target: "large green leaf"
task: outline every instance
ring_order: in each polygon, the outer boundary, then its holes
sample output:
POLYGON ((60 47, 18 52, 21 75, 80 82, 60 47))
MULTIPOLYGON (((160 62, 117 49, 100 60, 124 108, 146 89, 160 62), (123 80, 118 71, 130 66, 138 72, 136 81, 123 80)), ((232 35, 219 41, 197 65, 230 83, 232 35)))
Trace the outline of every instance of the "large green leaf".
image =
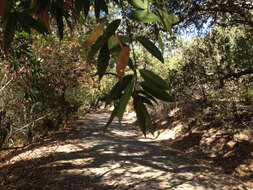
POLYGON ((166 81, 165 81, 159 76, 153 72, 145 69, 141 69, 143 70, 140 70, 140 73, 144 80, 148 83, 153 83, 151 84, 155 85, 160 88, 165 90, 169 89, 169 87, 166 81))
POLYGON ((156 15, 150 12, 148 12, 144 10, 136 10, 132 11, 132 12, 128 14, 128 17, 133 20, 136 21, 145 23, 154 22, 160 21, 160 18, 156 15))
POLYGON ((144 104, 143 100, 144 100, 142 96, 136 95, 134 98, 133 102, 135 113, 136 111, 137 120, 139 124, 141 130, 145 136, 146 137, 147 130, 148 131, 150 131, 153 135, 154 131, 154 130, 151 118, 149 114, 145 105, 144 104))
POLYGON ((132 93, 133 88, 134 80, 131 80, 131 81, 127 86, 124 93, 121 98, 119 103, 117 104, 112 113, 109 120, 108 121, 105 127, 104 128, 104 133, 105 133, 107 129, 112 122, 115 117, 118 117, 120 123, 123 117, 123 114, 128 103, 132 93))
POLYGON ((106 105, 110 104, 113 100, 120 99, 122 95, 122 91, 127 87, 132 80, 133 76, 134 75, 126 75, 123 79, 121 84, 120 81, 116 83, 112 89, 109 94, 102 98, 101 99, 101 100, 106 102, 106 105))
POLYGON ((136 8, 142 9, 146 10, 147 8, 147 3, 142 1, 143 0, 131 0, 130 3, 136 8))
POLYGON ((162 62, 164 62, 164 59, 162 53, 160 51, 148 38, 144 37, 137 37, 137 39, 151 54, 155 57, 162 62))
POLYGON ((144 91, 148 92, 149 93, 153 96, 161 100, 165 101, 170 102, 174 101, 174 97, 168 94, 165 90, 161 89, 155 85, 151 84, 153 83, 148 83, 145 81, 143 82, 140 83, 140 84, 144 91))
MULTIPOLYGON (((150 115, 147 110, 146 106, 144 104, 142 108, 142 109, 144 116, 146 125, 148 128, 148 129, 152 134, 153 136, 154 134, 154 129, 150 115)), ((143 103, 145 103, 144 101, 143 103)))
POLYGON ((106 42, 101 49, 98 57, 97 66, 97 71, 99 76, 99 80, 101 80, 106 71, 107 67, 108 67, 110 58, 110 53, 108 48, 108 44, 106 42))
POLYGON ((114 59, 115 63, 121 50, 121 48, 119 44, 114 35, 110 37, 108 41, 108 46, 113 59, 114 59))
POLYGON ((172 34, 172 31, 170 18, 168 13, 167 10, 164 10, 161 12, 162 16, 163 23, 169 33, 172 34))
POLYGON ((137 94, 142 94, 143 95, 150 100, 151 100, 157 104, 158 104, 158 103, 154 97, 148 93, 143 90, 139 90, 138 89, 137 94))
POLYGON ((139 96, 142 102, 148 105, 153 106, 153 104, 149 98, 148 100, 148 98, 143 96, 139 96))
POLYGON ((117 115, 119 108, 119 104, 117 105, 116 106, 112 112, 110 117, 104 128, 103 133, 105 134, 106 131, 108 127, 109 127, 113 120, 117 115))
POLYGON ((159 39, 157 41, 162 52, 163 54, 164 52, 164 44, 160 34, 158 34, 157 38, 159 39))
POLYGON ((117 116, 119 120, 120 123, 121 121, 127 105, 129 101, 132 94, 134 84, 134 80, 132 80, 130 84, 129 83, 125 90, 123 95, 122 96, 120 100, 119 107, 117 114, 117 116))
POLYGON ((146 137, 146 127, 145 116, 142 110, 143 106, 144 106, 139 97, 137 96, 135 96, 133 102, 134 109, 136 113, 137 120, 139 124, 141 130, 145 137, 146 137))
POLYGON ((171 33, 169 34, 172 34, 172 24, 176 24, 174 23, 178 22, 178 17, 171 13, 168 13, 167 9, 165 8, 161 9, 159 9, 158 12, 159 17, 160 15, 160 20, 163 24, 167 31, 171 33))
POLYGON ((112 36, 119 26, 121 21, 119 19, 117 20, 116 20, 110 23, 107 27, 103 34, 103 35, 100 36, 97 40, 92 46, 87 56, 87 59, 89 59, 94 56, 103 44, 112 36))

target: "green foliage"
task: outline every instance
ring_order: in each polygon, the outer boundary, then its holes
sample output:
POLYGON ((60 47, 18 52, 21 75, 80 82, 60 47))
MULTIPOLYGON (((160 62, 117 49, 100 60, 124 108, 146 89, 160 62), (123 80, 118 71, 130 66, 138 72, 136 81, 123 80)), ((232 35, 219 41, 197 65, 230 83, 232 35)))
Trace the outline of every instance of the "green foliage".
MULTIPOLYGON (((77 111, 85 111, 90 108, 93 103, 94 107, 98 98, 107 91, 107 86, 98 89, 98 81, 93 81, 92 76, 96 72, 83 74, 84 66, 79 62, 85 62, 81 58, 77 59, 80 53, 80 44, 76 43, 74 39, 72 43, 67 40, 58 41, 55 36, 50 36, 46 39, 41 39, 24 32, 15 36, 15 46, 9 51, 7 59, 3 57, 5 52, 1 51, 1 59, 5 59, 6 69, 2 68, 0 75, 3 89, 0 92, 1 110, 4 110, 6 114, 2 118, 1 130, 7 130, 9 139, 14 143, 22 143, 21 140, 26 141, 29 130, 37 138, 51 130, 56 130, 67 124, 67 121, 73 117, 77 111), (9 122, 9 118, 12 131, 8 131, 5 124, 9 122)), ((8 146, 7 140, 5 144, 0 146, 8 146)))
POLYGON ((123 91, 124 91, 129 83, 129 82, 133 80, 133 75, 127 75, 123 78, 122 82, 118 82, 113 86, 111 90, 108 94, 109 95, 107 95, 100 99, 104 101, 105 101, 106 105, 108 105, 112 103, 114 101, 119 101, 122 96, 123 91))
POLYGON ((133 0, 129 2, 136 8, 142 9, 146 10, 148 7, 148 1, 146 0, 144 2, 141 0, 133 0))
POLYGON ((226 23, 231 23, 240 17, 241 22, 237 21, 236 23, 252 24, 250 8, 246 8, 239 1, 231 2, 234 6, 239 8, 237 12, 233 12, 227 5, 220 1, 213 3, 204 0, 199 2, 191 1, 132 0, 122 1, 88 0, 90 1, 74 0, 70 1, 58 0, 35 1, 29 0, 14 0, 0 13, 3 33, 3 46, 5 55, 10 54, 8 60, 10 67, 18 74, 23 65, 26 69, 17 85, 21 89, 16 96, 24 99, 30 110, 37 110, 37 115, 51 111, 55 111, 57 107, 66 110, 72 104, 79 104, 80 98, 74 98, 81 92, 86 92, 83 96, 89 100, 81 104, 95 104, 100 95, 107 93, 102 99, 107 104, 116 103, 115 108, 105 128, 117 117, 121 121, 125 110, 132 97, 135 111, 143 133, 154 131, 147 106, 152 106, 156 99, 169 102, 174 101, 184 91, 195 88, 201 88, 202 96, 206 98, 215 92, 216 88, 221 88, 225 85, 231 85, 232 90, 239 88, 242 95, 249 97, 248 91, 252 89, 251 78, 247 76, 253 73, 251 58, 253 54, 251 32, 239 27, 228 32, 219 28, 213 29, 211 33, 193 40, 189 47, 179 42, 176 48, 171 48, 172 52, 180 52, 175 56, 170 56, 171 59, 164 58, 162 53, 169 54, 164 48, 172 41, 167 37, 172 35, 174 25, 181 23, 185 25, 192 22, 198 23, 209 19, 215 21, 227 20, 217 14, 225 15, 232 20, 226 23), (24 31, 34 34, 37 38, 32 51, 26 48, 30 42, 22 42, 24 46, 19 52, 14 49, 20 45, 15 41, 17 36, 24 31), (97 38, 88 43, 84 43, 87 37, 87 27, 90 32, 95 24, 100 22, 100 26, 106 27, 102 34, 97 31, 97 38), (98 81, 102 84, 107 82, 112 89, 94 90, 99 87, 98 81), (138 48, 137 42, 141 44, 150 55, 138 48), (119 78, 119 83, 114 79, 107 77, 108 73, 119 78), (51 33, 42 39, 34 30, 42 34, 51 33), (60 43, 55 39, 56 30, 61 41, 60 43), (76 74, 76 70, 86 71, 85 76, 80 72, 76 74), (110 15, 111 11, 115 11, 121 14, 110 15), (158 59, 163 65, 154 60, 151 55, 158 59), (227 9, 221 9, 220 5, 224 5, 227 9), (66 29, 65 25, 69 26, 72 31, 66 29), (99 76, 99 80, 94 77, 95 73, 99 76), (117 75, 114 69, 115 62, 117 64, 116 69, 117 75), (73 87, 79 87, 76 92, 73 87), (167 77, 167 81, 163 80, 164 76, 167 77), (65 37, 70 41, 65 41, 65 37), (76 26, 77 30, 72 28, 76 26))
POLYGON ((158 22, 160 20, 158 16, 152 13, 142 10, 136 10, 132 11, 131 13, 129 13, 128 17, 133 20, 136 21, 146 23, 154 22, 158 22))

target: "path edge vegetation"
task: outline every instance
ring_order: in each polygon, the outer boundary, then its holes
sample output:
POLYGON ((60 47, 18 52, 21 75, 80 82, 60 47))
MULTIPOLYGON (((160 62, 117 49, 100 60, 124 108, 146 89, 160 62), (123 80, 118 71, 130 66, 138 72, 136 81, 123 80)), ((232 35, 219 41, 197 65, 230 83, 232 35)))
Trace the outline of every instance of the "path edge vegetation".
MULTIPOLYGON (((182 1, 181 3, 177 1, 153 0, 90 0, 86 1, 76 0, 47 0, 43 1, 35 0, 0 0, 0 11, 2 35, 1 47, 4 51, 4 58, 7 59, 15 39, 14 35, 24 30, 27 33, 38 32, 44 35, 52 34, 52 25, 56 25, 58 37, 61 41, 64 37, 64 33, 65 27, 73 28, 78 21, 84 25, 89 14, 94 16, 97 22, 96 26, 92 28, 84 45, 85 49, 84 54, 88 64, 96 62, 97 74, 101 80, 106 73, 111 58, 115 59, 118 81, 107 95, 100 99, 109 104, 114 102, 115 107, 105 127, 106 130, 115 117, 121 122, 128 102, 132 102, 140 128, 144 135, 155 130, 147 106, 154 106, 157 99, 167 102, 174 102, 177 98, 168 82, 152 70, 144 68, 137 64, 136 57, 134 49, 136 45, 140 45, 155 58, 159 62, 164 62, 164 58, 162 50, 166 41, 161 40, 162 36, 172 35, 179 28, 185 27, 189 22, 198 22, 197 18, 204 23, 209 21, 197 16, 206 16, 211 20, 212 24, 216 23, 227 24, 244 24, 248 27, 252 27, 252 15, 250 11, 252 8, 250 3, 239 3, 236 1, 229 6, 224 2, 212 3, 208 1, 203 4, 192 1, 182 1), (131 24, 132 22, 150 27, 154 37, 150 38, 134 31, 131 24), (110 9, 116 8, 119 13, 114 16, 110 15, 110 9), (231 21, 222 23, 222 19, 226 19, 225 14, 231 21), (125 69, 129 69, 128 74, 125 76, 125 69), (185 11, 180 13, 177 11, 184 8, 185 11), (240 15, 240 19, 232 17, 236 16, 240 15), (121 20, 116 18, 121 16, 121 20)), ((225 80, 231 77, 238 77, 252 73, 252 69, 250 68, 238 73, 230 73, 221 79, 221 83, 225 80)))

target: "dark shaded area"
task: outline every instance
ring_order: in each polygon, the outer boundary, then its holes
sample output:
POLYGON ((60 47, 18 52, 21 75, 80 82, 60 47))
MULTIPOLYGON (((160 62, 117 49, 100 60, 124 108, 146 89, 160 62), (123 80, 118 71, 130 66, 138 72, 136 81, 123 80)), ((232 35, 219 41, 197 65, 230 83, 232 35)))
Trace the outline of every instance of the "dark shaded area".
POLYGON ((184 136, 180 139, 176 141, 171 143, 170 146, 172 147, 183 151, 188 150, 188 149, 200 144, 201 136, 201 134, 197 133, 190 133, 188 136, 184 136))
MULTIPOLYGON (((246 141, 237 142, 235 146, 234 146, 232 150, 224 146, 223 151, 219 154, 212 158, 207 154, 202 151, 201 148, 200 142, 202 135, 201 133, 190 133, 190 134, 177 139, 175 141, 167 142, 167 146, 183 151, 197 159, 204 159, 210 162, 215 166, 221 168, 224 173, 230 174, 230 175, 234 173, 236 168, 240 166, 242 164, 247 162, 248 161, 253 160, 253 143, 246 141)), ((224 142, 220 142, 226 137, 219 137, 221 138, 215 140, 210 146, 213 147, 217 146, 220 144, 225 144, 224 142)), ((253 175, 248 175, 250 176, 244 177, 243 176, 242 180, 247 181, 253 181, 253 175)), ((228 141, 227 139, 226 142, 228 141)))
MULTIPOLYGON (((238 166, 239 166, 243 163, 248 160, 253 160, 253 143, 251 143, 247 141, 240 141, 242 142, 237 142, 234 148, 228 156, 220 155, 213 159, 213 163, 218 166, 224 168, 222 169, 226 172, 224 173, 232 174, 238 166)), ((253 175, 250 175, 246 177, 242 180, 249 181, 253 181, 253 175)))

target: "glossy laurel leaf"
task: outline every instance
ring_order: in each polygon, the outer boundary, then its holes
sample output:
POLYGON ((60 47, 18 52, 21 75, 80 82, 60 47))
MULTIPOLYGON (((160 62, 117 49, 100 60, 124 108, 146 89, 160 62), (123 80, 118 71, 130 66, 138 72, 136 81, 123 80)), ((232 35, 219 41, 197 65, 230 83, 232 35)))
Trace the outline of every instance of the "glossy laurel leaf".
POLYGON ((159 60, 162 62, 164 62, 164 59, 162 54, 159 49, 155 46, 153 42, 151 42, 148 38, 141 36, 142 37, 137 37, 137 40, 144 46, 146 50, 159 60))
POLYGON ((144 103, 150 106, 153 106, 153 104, 151 100, 146 97, 142 96, 139 96, 143 103, 144 103))
POLYGON ((119 54, 121 50, 124 46, 126 44, 129 42, 129 38, 126 36, 117 35, 118 39, 116 39, 116 35, 114 35, 110 37, 108 41, 108 46, 110 50, 110 52, 114 61, 116 62, 119 54))
POLYGON ((159 48, 161 49, 162 53, 164 53, 164 44, 162 38, 160 34, 159 33, 157 37, 158 39, 159 48))
POLYGON ((117 116, 119 120, 120 123, 121 121, 127 105, 129 101, 132 94, 134 84, 134 80, 132 80, 128 85, 125 90, 120 100, 119 104, 118 113, 117 111, 117 116))
POLYGON ((122 83, 118 82, 115 84, 109 94, 107 95, 100 100, 105 101, 106 105, 110 104, 113 101, 121 98, 122 94, 122 91, 125 90, 128 85, 132 80, 133 79, 133 75, 127 75, 123 78, 122 83))
POLYGON ((144 95, 144 97, 145 97, 150 100, 156 103, 157 105, 158 103, 154 97, 148 93, 143 90, 139 90, 138 89, 137 94, 144 95))
MULTIPOLYGON (((148 112, 148 111, 145 105, 143 105, 142 109, 145 119, 145 123, 147 127, 149 132, 151 132, 152 135, 154 135, 154 129, 150 115, 148 112)), ((143 104, 145 103, 144 101, 143 104)))
POLYGON ((151 118, 149 114, 145 105, 144 106, 143 98, 141 96, 137 95, 134 98, 133 102, 135 113, 136 111, 137 120, 139 124, 140 128, 146 138, 147 131, 150 131, 153 135, 154 131, 154 130, 151 118))
POLYGON ((147 3, 142 1, 143 0, 131 0, 130 3, 136 8, 142 9, 146 10, 147 8, 147 3))
POLYGON ((88 60, 96 54, 97 52, 106 41, 108 41, 108 39, 112 36, 119 26, 121 21, 119 19, 114 21, 109 24, 104 32, 96 41, 92 46, 87 56, 87 58, 88 60))
POLYGON ((164 7, 163 9, 159 9, 158 12, 160 19, 160 21, 164 26, 169 33, 172 34, 172 24, 174 24, 179 21, 178 18, 178 17, 171 13, 168 13, 168 12, 167 8, 164 7))
POLYGON ((164 80, 159 76, 153 72, 145 69, 141 69, 143 70, 140 70, 140 73, 142 77, 147 83, 151 83, 159 88, 164 89, 162 90, 167 90, 169 87, 166 81, 164 80))
POLYGON ((112 112, 110 117, 105 126, 103 130, 103 134, 105 134, 106 131, 114 119, 117 115, 119 108, 119 104, 117 104, 112 112))
POLYGON ((129 46, 127 46, 123 47, 123 48, 119 54, 117 61, 117 63, 116 70, 119 81, 120 80, 121 82, 124 75, 125 69, 129 62, 130 49, 129 46))
POLYGON ((111 36, 108 41, 108 46, 112 57, 115 62, 116 62, 119 54, 121 50, 121 48, 116 39, 115 36, 111 36))
POLYGON ((146 23, 155 22, 160 21, 160 19, 156 14, 149 12, 148 12, 144 10, 135 10, 130 13, 128 15, 129 18, 135 21, 146 23))
POLYGON ((97 39, 103 34, 104 28, 104 23, 99 23, 98 25, 94 27, 94 28, 90 33, 87 39, 86 44, 87 47, 91 46, 94 42, 96 42, 97 39))
POLYGON ((151 83, 147 83, 146 81, 142 82, 140 84, 144 91, 150 94, 158 99, 168 102, 172 102, 174 101, 174 97, 170 95, 164 90, 151 83))
POLYGON ((97 66, 97 71, 99 76, 99 80, 101 80, 106 71, 107 67, 108 67, 110 58, 110 53, 108 48, 108 44, 106 42, 101 49, 98 57, 97 66))
POLYGON ((145 117, 142 110, 143 106, 142 102, 141 101, 138 97, 139 96, 135 97, 134 96, 133 105, 134 109, 136 113, 137 120, 140 128, 142 132, 145 136, 146 138, 146 128, 145 117))
POLYGON ((132 92, 134 84, 134 80, 130 80, 127 85, 124 91, 124 93, 120 99, 120 102, 117 104, 112 112, 110 117, 107 123, 104 128, 104 133, 105 133, 107 129, 112 122, 115 117, 118 117, 120 123, 123 117, 123 114, 130 99, 132 92))

